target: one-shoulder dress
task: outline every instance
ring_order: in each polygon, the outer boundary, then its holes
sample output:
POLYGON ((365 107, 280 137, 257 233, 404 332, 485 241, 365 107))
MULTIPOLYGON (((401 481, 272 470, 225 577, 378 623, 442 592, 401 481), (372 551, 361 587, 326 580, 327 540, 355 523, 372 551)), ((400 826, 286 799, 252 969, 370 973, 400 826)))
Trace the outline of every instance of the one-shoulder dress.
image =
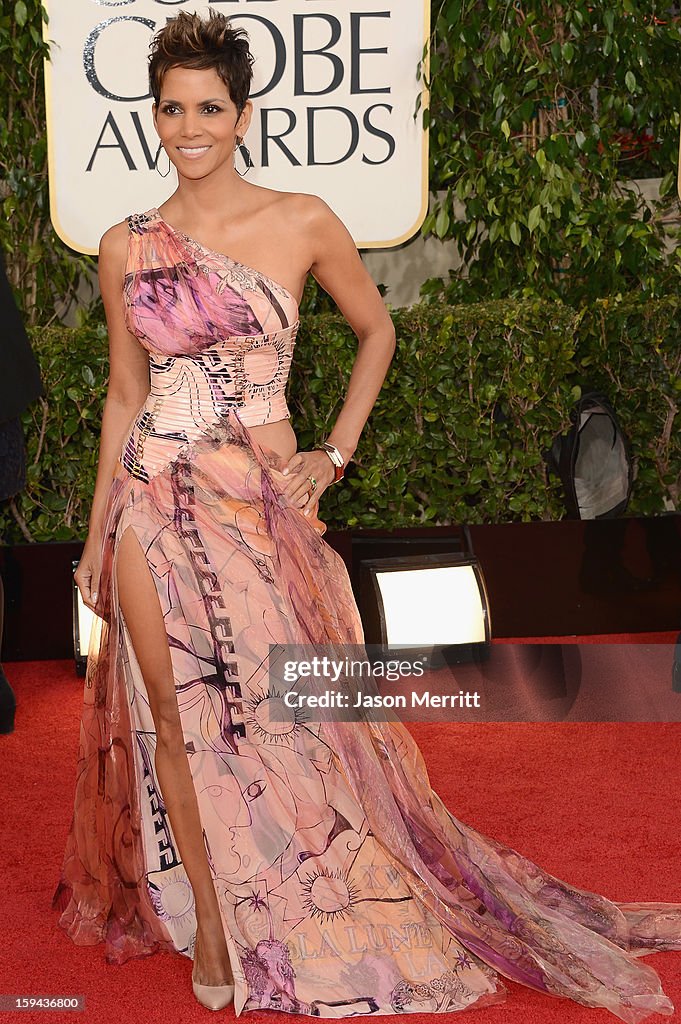
POLYGON ((173 227, 154 209, 129 217, 129 246, 123 298, 127 326, 149 353, 151 388, 123 443, 108 497, 102 543, 102 571, 84 689, 73 818, 53 903, 60 925, 76 944, 104 943, 109 964, 161 951, 193 957, 196 923, 194 900, 153 767, 156 735, 145 685, 117 599, 115 565, 119 542, 128 526, 135 531, 147 560, 164 617, 187 756, 198 802, 202 830, 235 978, 235 1012, 270 1009, 322 1017, 457 1011, 501 1003, 508 997, 501 975, 544 993, 608 1010, 630 1024, 674 1010, 655 971, 638 959, 649 952, 681 949, 681 904, 617 903, 553 877, 522 855, 455 818, 431 787, 423 758, 408 729, 400 722, 316 722, 292 719, 272 726, 266 707, 281 696, 268 688, 267 658, 273 644, 363 644, 362 626, 344 562, 323 538, 325 524, 288 504, 278 454, 258 442, 249 427, 288 416, 284 393, 299 323, 297 302, 287 289, 249 266, 211 250, 173 227))

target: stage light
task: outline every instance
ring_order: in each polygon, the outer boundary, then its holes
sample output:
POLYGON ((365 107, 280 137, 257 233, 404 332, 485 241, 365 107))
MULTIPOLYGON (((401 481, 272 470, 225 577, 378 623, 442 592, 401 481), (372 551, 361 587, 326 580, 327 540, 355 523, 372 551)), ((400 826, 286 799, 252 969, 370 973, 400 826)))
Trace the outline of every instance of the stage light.
POLYGON ((367 645, 378 647, 377 657, 425 657, 432 664, 464 661, 486 656, 491 638, 490 610, 484 578, 480 564, 471 551, 364 560, 360 565, 360 604, 367 645))
POLYGON ((92 612, 84 603, 75 579, 75 571, 79 563, 78 560, 72 560, 72 571, 74 575, 72 580, 73 594, 73 641, 76 672, 79 676, 85 675, 87 664, 88 653, 92 644, 96 642, 103 620, 92 612))

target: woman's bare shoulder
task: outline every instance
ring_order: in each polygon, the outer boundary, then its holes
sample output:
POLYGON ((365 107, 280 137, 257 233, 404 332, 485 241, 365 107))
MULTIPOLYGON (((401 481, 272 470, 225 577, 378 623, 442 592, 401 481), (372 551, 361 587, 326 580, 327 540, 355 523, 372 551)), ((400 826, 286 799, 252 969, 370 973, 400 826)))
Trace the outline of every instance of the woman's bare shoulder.
POLYGON ((99 251, 100 257, 104 252, 107 254, 114 253, 123 249, 127 246, 128 235, 129 231, 128 219, 127 218, 109 227, 103 234, 100 239, 99 246, 99 251))
POLYGON ((321 197, 310 193, 282 191, 268 188, 264 186, 256 186, 261 192, 266 194, 265 201, 260 204, 262 209, 269 209, 271 213, 281 217, 288 221, 295 221, 299 223, 301 217, 323 219, 325 215, 334 216, 331 210, 321 197))
POLYGON ((127 254, 129 230, 128 219, 127 218, 107 228, 100 239, 98 252, 100 276, 102 272, 115 274, 118 278, 123 276, 127 259, 127 254))
POLYGON ((297 193, 286 193, 288 208, 292 215, 298 217, 303 217, 311 221, 328 221, 336 216, 325 201, 318 195, 311 193, 297 193))

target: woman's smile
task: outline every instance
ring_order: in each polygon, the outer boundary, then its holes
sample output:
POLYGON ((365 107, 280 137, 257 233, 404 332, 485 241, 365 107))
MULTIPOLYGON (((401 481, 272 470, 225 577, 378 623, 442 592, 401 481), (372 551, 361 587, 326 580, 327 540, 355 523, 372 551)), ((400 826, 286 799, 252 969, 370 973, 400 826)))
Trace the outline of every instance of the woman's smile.
POLYGON ((209 151, 211 147, 210 145, 206 145, 202 146, 196 146, 192 147, 186 146, 178 146, 177 149, 182 155, 190 159, 197 159, 209 151))

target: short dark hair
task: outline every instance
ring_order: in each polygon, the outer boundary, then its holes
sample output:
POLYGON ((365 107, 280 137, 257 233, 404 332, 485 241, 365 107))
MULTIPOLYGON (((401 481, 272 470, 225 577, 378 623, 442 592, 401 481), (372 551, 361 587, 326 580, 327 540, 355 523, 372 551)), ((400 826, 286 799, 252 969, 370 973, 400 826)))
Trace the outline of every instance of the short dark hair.
POLYGON ((211 9, 207 18, 202 18, 197 14, 181 12, 156 33, 151 43, 149 61, 149 85, 156 104, 160 102, 161 88, 164 75, 170 68, 179 66, 199 70, 213 67, 227 87, 231 98, 240 115, 249 96, 254 58, 250 52, 248 35, 243 28, 232 28, 228 17, 211 9))

